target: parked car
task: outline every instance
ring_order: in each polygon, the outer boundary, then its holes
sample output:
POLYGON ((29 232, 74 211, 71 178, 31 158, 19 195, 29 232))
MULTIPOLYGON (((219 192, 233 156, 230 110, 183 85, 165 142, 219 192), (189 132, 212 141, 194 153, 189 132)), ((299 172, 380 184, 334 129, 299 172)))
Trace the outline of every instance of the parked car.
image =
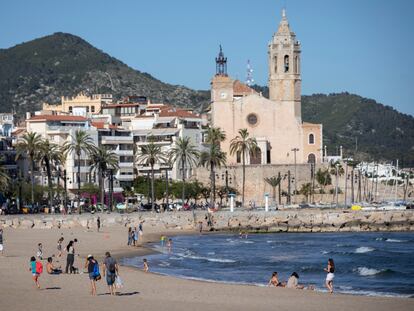
POLYGON ((12 203, 8 205, 4 211, 4 212, 6 215, 15 214, 20 214, 21 212, 16 203, 17 202, 12 202, 12 203))
MULTIPOLYGON (((150 211, 152 210, 152 204, 150 203, 145 203, 147 204, 142 204, 141 206, 141 210, 145 210, 150 211)), ((156 203, 154 203, 154 208, 157 213, 159 213, 161 211, 160 207, 161 206, 156 203)))

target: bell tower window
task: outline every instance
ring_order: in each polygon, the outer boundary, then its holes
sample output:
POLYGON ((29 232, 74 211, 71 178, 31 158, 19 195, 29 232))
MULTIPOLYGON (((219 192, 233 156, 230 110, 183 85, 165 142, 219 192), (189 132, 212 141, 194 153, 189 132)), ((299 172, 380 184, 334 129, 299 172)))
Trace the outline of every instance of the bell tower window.
POLYGON ((274 56, 274 73, 277 73, 277 56, 274 56))
POLYGON ((298 74, 299 72, 299 61, 298 56, 295 56, 295 73, 298 74))
POLYGON ((289 56, 287 55, 285 55, 284 60, 284 70, 285 74, 287 72, 289 72, 289 56))
POLYGON ((314 144, 315 143, 314 134, 309 134, 308 143, 310 144, 314 144))

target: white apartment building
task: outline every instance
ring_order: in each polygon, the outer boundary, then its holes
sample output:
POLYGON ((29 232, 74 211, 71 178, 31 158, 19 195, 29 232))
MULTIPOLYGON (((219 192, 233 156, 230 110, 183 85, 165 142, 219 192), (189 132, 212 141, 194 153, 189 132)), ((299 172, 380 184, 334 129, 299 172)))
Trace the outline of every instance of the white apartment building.
MULTIPOLYGON (((35 132, 39 134, 44 138, 62 147, 66 141, 71 141, 77 130, 82 130, 89 134, 96 146, 98 144, 98 132, 95 127, 91 127, 89 120, 82 116, 60 115, 36 115, 26 119, 26 126, 27 132, 35 132)), ((75 154, 71 153, 68 156, 62 170, 66 169, 67 183, 67 189, 73 192, 78 188, 77 177, 77 158, 75 154)), ((87 155, 83 153, 81 156, 80 178, 81 186, 97 179, 91 175, 90 169, 90 160, 87 155)))

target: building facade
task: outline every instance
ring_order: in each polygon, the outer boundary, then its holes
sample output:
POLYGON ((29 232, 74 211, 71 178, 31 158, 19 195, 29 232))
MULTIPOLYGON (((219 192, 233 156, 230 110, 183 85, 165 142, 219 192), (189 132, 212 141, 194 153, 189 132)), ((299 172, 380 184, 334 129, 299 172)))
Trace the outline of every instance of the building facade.
POLYGON ((242 162, 238 154, 231 155, 229 151, 231 139, 237 136, 240 129, 247 129, 251 137, 256 139, 258 147, 257 152, 246 156, 246 164, 283 164, 306 163, 322 163, 322 125, 302 122, 301 111, 301 82, 300 63, 301 47, 289 25, 285 12, 283 10, 281 22, 268 47, 269 67, 269 98, 266 98, 259 93, 237 80, 233 79, 227 75, 227 60, 221 50, 216 60, 216 74, 211 81, 211 122, 214 127, 219 127, 226 132, 226 140, 221 144, 223 151, 227 152, 228 165, 236 165, 242 162))

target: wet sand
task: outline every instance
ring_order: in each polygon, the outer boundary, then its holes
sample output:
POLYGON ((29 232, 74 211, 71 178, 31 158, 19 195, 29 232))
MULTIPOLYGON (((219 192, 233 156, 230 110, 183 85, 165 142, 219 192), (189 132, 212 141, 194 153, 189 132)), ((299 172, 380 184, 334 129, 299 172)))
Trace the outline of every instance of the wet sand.
MULTIPOLYGON (((222 284, 181 279, 144 272, 130 267, 121 267, 121 276, 126 283, 119 296, 110 296, 104 279, 97 283, 98 297, 92 297, 89 293, 89 282, 87 274, 66 275, 50 275, 43 273, 40 278, 41 289, 37 290, 34 286, 29 269, 29 258, 36 253, 38 242, 43 243, 44 258, 57 253, 56 246, 57 239, 61 236, 65 237, 64 247, 70 239, 78 238, 79 244, 75 247, 78 254, 74 265, 82 270, 86 256, 91 253, 101 262, 105 251, 110 251, 116 257, 144 255, 152 251, 144 247, 128 247, 126 230, 124 226, 103 227, 101 232, 79 228, 73 229, 5 229, 4 237, 5 253, 0 259, 0 310, 15 311, 28 310, 32 311, 43 310, 176 310, 276 310, 364 310, 371 311, 392 310, 414 310, 414 299, 402 298, 370 297, 320 293, 311 291, 279 288, 266 288, 254 286, 222 284)), ((154 228, 144 228, 144 241, 158 241, 162 232, 154 228)), ((54 258, 55 264, 66 267, 66 254, 61 258, 54 258)), ((195 232, 177 231, 166 232, 166 234, 190 234, 195 232)))

